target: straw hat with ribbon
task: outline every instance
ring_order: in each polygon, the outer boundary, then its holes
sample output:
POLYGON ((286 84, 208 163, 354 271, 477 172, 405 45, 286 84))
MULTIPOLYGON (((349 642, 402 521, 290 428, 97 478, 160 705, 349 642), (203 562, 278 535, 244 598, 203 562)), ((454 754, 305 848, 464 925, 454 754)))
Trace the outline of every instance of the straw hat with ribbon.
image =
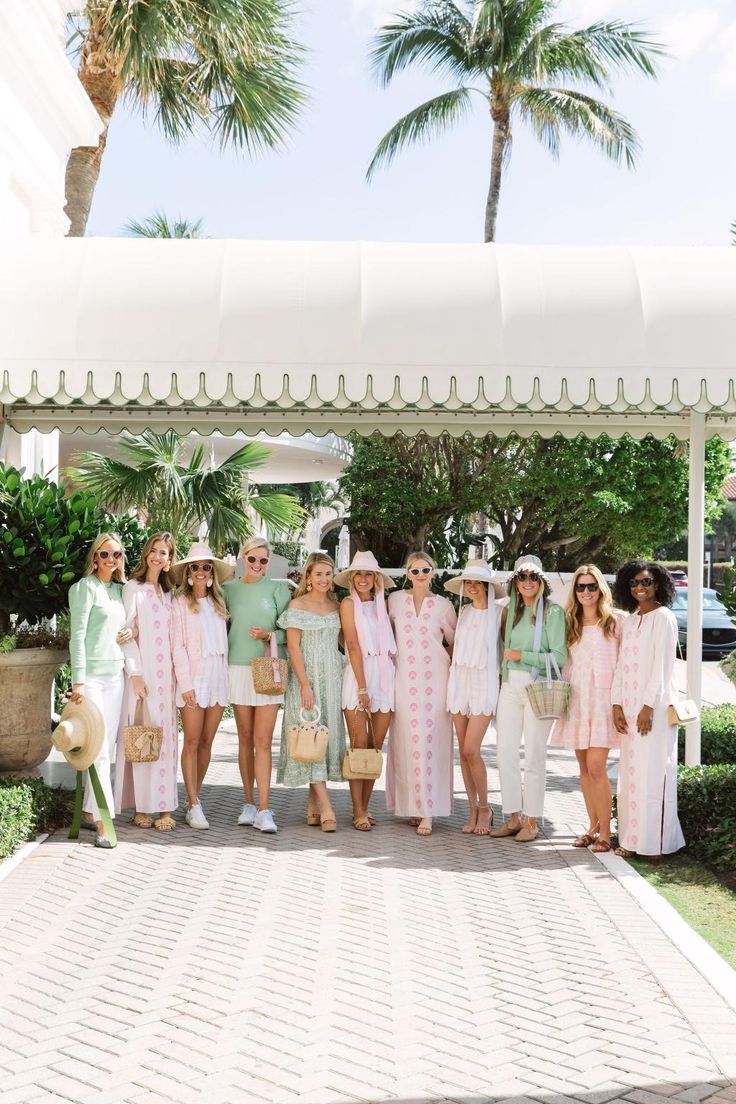
POLYGON ((190 547, 188 555, 171 566, 170 575, 176 585, 180 585, 184 576, 185 567, 189 564, 208 561, 212 562, 215 576, 220 584, 233 577, 235 573, 235 567, 224 560, 216 557, 207 544, 203 542, 197 542, 190 547))
POLYGON ((349 589, 352 574, 359 571, 372 572, 376 575, 380 576, 383 581, 384 590, 391 589, 396 585, 392 578, 381 569, 372 551, 357 551, 354 556, 350 566, 337 574, 334 578, 335 585, 349 589))
POLYGON ((502 585, 495 581, 495 573, 485 560, 479 559, 469 559, 462 571, 444 584, 444 589, 449 592, 464 597, 464 581, 478 581, 487 583, 490 591, 491 587, 496 597, 501 597, 504 592, 502 585))
POLYGON ((106 736, 104 717, 98 707, 86 697, 79 702, 70 702, 65 706, 59 723, 53 732, 51 738, 54 745, 77 771, 85 771, 95 762, 103 747, 106 736))

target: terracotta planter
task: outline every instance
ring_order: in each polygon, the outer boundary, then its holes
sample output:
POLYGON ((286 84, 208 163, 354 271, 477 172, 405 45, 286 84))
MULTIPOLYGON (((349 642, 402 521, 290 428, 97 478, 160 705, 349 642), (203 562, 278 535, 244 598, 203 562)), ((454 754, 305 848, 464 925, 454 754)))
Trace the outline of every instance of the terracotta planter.
POLYGON ((51 750, 51 691, 54 678, 60 666, 68 660, 68 652, 64 649, 33 648, 16 650, 8 655, 0 655, 0 772, 32 769, 44 761, 51 750))

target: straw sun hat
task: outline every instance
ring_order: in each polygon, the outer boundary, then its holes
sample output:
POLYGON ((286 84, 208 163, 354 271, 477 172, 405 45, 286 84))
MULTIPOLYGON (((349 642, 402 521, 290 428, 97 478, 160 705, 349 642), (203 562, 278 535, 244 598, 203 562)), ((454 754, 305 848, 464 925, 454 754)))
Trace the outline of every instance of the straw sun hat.
POLYGON ((180 585, 183 579, 185 566, 190 563, 194 563, 206 561, 211 561, 214 566, 214 570, 218 583, 222 583, 233 577, 235 573, 235 567, 224 560, 217 558, 207 544, 203 542, 197 542, 190 547, 187 557, 178 561, 170 567, 170 575, 176 585, 180 585))
POLYGON ((444 584, 444 589, 454 594, 460 595, 463 590, 463 583, 469 581, 478 581, 487 583, 492 588, 496 597, 501 597, 504 592, 502 586, 495 581, 495 572, 483 559, 469 559, 462 571, 444 584))
POLYGON ((106 737, 104 717, 98 707, 86 697, 80 702, 70 702, 64 707, 59 724, 53 732, 51 738, 54 745, 65 757, 68 762, 79 771, 88 769, 95 761, 102 749, 106 737))
POLYGON ((335 584, 343 588, 349 588, 352 574, 359 571, 372 572, 376 575, 380 575, 383 581, 384 589, 390 589, 396 585, 392 578, 381 569, 372 551, 357 551, 354 556, 350 566, 337 574, 334 578, 335 584))

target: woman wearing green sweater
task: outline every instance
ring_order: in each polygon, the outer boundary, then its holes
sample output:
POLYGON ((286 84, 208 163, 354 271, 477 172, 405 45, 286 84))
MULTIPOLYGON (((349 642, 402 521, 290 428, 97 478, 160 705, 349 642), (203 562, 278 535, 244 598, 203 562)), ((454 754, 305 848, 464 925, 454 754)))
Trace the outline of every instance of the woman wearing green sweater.
POLYGON ((565 615, 562 607, 547 601, 550 590, 540 559, 528 555, 518 559, 508 583, 510 601, 503 614, 501 632, 503 643, 502 684, 497 707, 497 748, 503 810, 508 820, 490 833, 495 837, 514 836, 517 842, 530 842, 538 836, 537 818, 542 817, 546 782, 546 746, 553 720, 538 720, 531 707, 526 692, 536 673, 546 667, 545 655, 552 654, 561 670, 567 656, 565 615), (522 738, 524 743, 524 775, 522 788, 520 753, 522 738))
POLYGON ((268 578, 266 574, 270 557, 270 546, 261 538, 252 538, 246 542, 241 550, 244 572, 243 577, 224 583, 223 591, 230 618, 228 634, 228 657, 230 680, 230 701, 233 707, 239 738, 239 765, 245 800, 237 824, 252 826, 265 833, 275 833, 277 829, 269 805, 272 759, 272 740, 279 707, 283 702, 283 696, 257 694, 253 684, 251 664, 254 658, 263 656, 275 635, 283 657, 283 631, 276 628, 276 621, 290 603, 289 585, 268 578), (258 808, 254 799, 254 782, 258 790, 258 808))

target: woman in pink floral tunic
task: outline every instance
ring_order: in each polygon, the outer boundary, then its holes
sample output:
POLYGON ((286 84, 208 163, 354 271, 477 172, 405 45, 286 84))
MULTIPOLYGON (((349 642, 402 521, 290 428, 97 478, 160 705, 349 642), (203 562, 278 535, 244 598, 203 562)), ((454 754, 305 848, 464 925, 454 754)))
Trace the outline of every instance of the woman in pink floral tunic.
POLYGON ((411 554, 406 565, 407 577, 412 586, 391 595, 387 602, 396 641, 395 712, 390 731, 387 768, 386 807, 399 816, 409 817, 421 836, 431 835, 433 817, 450 815, 452 811, 453 777, 453 744, 452 721, 446 705, 450 658, 446 646, 453 643, 457 618, 449 599, 429 593, 435 565, 425 552, 411 554))

